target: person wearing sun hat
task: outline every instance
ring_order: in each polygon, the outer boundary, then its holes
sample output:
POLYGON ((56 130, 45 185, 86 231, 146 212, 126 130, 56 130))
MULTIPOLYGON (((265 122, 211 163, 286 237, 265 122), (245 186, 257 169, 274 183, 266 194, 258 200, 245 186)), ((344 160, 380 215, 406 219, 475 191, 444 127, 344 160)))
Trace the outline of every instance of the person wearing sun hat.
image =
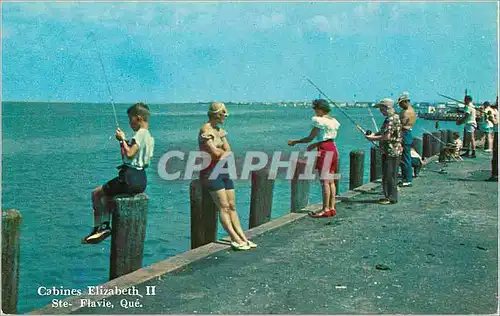
POLYGON ((335 204, 335 199, 336 189, 334 179, 322 179, 321 172, 328 171, 333 174, 337 172, 339 157, 338 151, 334 141, 338 134, 338 130, 341 124, 330 114, 331 108, 327 100, 321 99, 317 99, 313 101, 313 110, 315 114, 312 118, 311 130, 309 136, 300 139, 287 141, 289 146, 294 146, 297 144, 314 142, 306 148, 310 151, 317 148, 317 156, 315 168, 320 173, 320 180, 322 189, 323 203, 322 211, 309 215, 315 218, 332 217, 336 215, 335 204))
POLYGON ((380 130, 379 133, 367 135, 366 138, 371 141, 379 141, 382 154, 382 185, 385 197, 377 202, 384 205, 397 203, 398 199, 398 192, 396 178, 401 155, 402 153, 402 125, 399 116, 394 109, 394 101, 389 98, 384 98, 377 103, 374 107, 379 109, 382 114, 386 117, 380 130))
POLYGON ((402 136, 403 140, 402 143, 403 149, 402 153, 400 166, 401 166, 402 181, 398 184, 403 187, 408 187, 412 185, 413 176, 411 160, 411 150, 413 142, 412 129, 416 121, 417 116, 410 102, 409 93, 404 91, 400 97, 399 96, 398 103, 399 107, 402 109, 399 115, 402 126, 402 136))

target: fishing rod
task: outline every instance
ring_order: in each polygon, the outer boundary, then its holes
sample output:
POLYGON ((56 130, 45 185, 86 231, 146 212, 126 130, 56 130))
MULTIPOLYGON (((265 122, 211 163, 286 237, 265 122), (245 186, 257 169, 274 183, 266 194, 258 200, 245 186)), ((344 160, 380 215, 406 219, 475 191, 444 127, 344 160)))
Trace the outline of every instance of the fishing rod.
POLYGON ((116 110, 113 96, 108 79, 104 65, 102 59, 96 40, 94 38, 92 32, 89 36, 93 42, 95 46, 98 57, 102 70, 105 81, 109 95, 114 115, 115 123, 116 123, 116 127, 119 128, 119 125, 116 110))
POLYGON ((438 138, 430 132, 427 130, 423 128, 420 128, 424 131, 430 135, 430 136, 438 141, 444 145, 447 146, 448 144, 444 142, 440 139, 438 138))
MULTIPOLYGON (((439 95, 443 97, 456 102, 460 104, 464 104, 464 102, 445 95, 443 94, 438 93, 438 95, 439 95)), ((474 106, 475 110, 484 114, 485 113, 484 111, 479 109, 474 106)), ((457 108, 460 108, 458 105, 457 108)))
POLYGON ((308 78, 304 76, 305 79, 312 85, 317 89, 320 94, 327 98, 327 100, 331 103, 342 113, 357 127, 357 129, 365 135, 367 131, 366 131, 352 119, 350 115, 348 114, 332 100, 313 82, 308 78))
MULTIPOLYGON (((119 124, 116 111, 113 95, 111 91, 110 85, 107 76, 100 52, 96 41, 93 36, 93 33, 90 33, 89 36, 94 43, 96 50, 96 52, 98 56, 107 88, 109 95, 114 115, 115 123, 118 130, 119 128, 119 124)), ((123 145, 120 141, 120 148, 122 159, 123 161, 125 154, 125 150, 123 145)))
POLYGON ((376 132, 379 132, 378 127, 375 120, 374 116, 371 110, 370 106, 368 106, 368 110, 372 120, 374 127, 376 132))
MULTIPOLYGON (((304 76, 305 79, 318 90, 318 92, 322 95, 330 102, 343 114, 351 121, 364 136, 367 136, 372 134, 372 132, 368 130, 366 131, 358 124, 354 121, 355 120, 339 106, 324 93, 317 85, 308 78, 304 76)), ((382 152, 384 153, 386 152, 382 150, 379 145, 377 145, 374 141, 370 140, 369 140, 372 144, 382 152)))

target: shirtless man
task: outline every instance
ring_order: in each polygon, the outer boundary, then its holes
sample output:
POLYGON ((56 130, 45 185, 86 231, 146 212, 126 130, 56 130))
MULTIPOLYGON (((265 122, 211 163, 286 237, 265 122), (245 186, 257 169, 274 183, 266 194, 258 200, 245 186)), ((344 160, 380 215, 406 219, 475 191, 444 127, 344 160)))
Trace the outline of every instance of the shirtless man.
POLYGON ((399 114, 402 127, 402 141, 403 151, 400 165, 401 167, 402 181, 398 184, 402 187, 408 187, 412 186, 413 175, 411 153, 412 144, 413 142, 412 129, 416 121, 416 114, 410 102, 409 96, 408 92, 403 92, 403 94, 399 97, 398 102, 399 106, 402 110, 399 114))

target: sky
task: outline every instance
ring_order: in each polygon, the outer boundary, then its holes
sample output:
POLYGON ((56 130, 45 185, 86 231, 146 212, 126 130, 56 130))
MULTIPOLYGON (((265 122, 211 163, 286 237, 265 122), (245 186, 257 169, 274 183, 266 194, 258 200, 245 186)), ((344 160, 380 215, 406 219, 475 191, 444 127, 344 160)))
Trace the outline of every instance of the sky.
POLYGON ((114 101, 127 103, 139 101, 150 103, 222 101, 253 101, 310 100, 318 96, 318 92, 303 77, 311 78, 331 99, 347 101, 371 101, 386 97, 395 97, 407 90, 413 100, 429 101, 440 100, 437 92, 461 98, 466 87, 477 100, 494 100, 498 90, 497 2, 470 3, 394 2, 232 2, 174 2, 92 2, 44 2, 2 2, 2 97, 4 101, 50 101, 107 102, 110 98, 106 83, 107 77, 114 101))

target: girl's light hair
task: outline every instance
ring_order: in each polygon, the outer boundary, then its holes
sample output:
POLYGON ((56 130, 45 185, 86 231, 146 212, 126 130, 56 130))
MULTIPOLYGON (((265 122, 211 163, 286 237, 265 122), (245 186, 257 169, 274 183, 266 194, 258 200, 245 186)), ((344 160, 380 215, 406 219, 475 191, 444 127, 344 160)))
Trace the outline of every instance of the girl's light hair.
POLYGON ((227 111, 227 110, 224 103, 220 102, 215 102, 211 104, 207 113, 210 119, 211 118, 215 116, 221 112, 224 111, 228 112, 227 111))

